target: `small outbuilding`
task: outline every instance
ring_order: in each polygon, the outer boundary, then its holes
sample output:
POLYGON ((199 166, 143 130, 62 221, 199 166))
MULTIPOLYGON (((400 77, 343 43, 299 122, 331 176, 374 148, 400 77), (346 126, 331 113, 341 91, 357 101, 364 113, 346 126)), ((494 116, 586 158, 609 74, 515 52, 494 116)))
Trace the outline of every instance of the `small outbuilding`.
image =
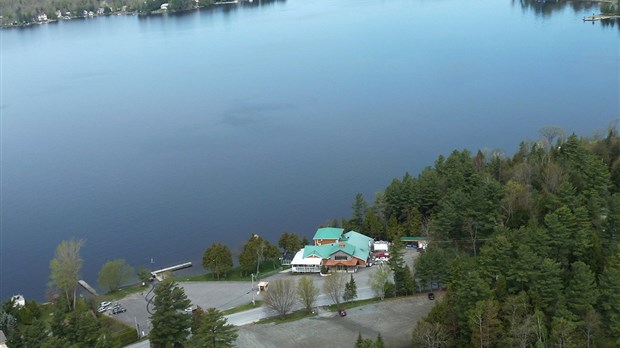
POLYGON ((406 246, 421 249, 426 249, 428 245, 429 239, 428 237, 414 236, 407 236, 405 237, 401 237, 401 242, 405 243, 406 246))
POLYGON ((269 282, 262 281, 264 282, 259 282, 257 286, 258 286, 258 290, 261 291, 266 291, 268 287, 269 283, 269 282))

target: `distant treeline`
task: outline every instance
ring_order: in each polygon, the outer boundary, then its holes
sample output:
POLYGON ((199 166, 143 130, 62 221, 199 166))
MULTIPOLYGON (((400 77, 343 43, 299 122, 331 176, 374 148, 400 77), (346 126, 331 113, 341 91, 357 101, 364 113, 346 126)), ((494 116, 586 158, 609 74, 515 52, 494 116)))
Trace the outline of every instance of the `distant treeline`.
POLYGON ((612 14, 619 15, 620 15, 620 0, 616 0, 615 2, 610 3, 606 3, 601 6, 601 11, 603 14, 614 15, 612 14))
POLYGON ((168 11, 188 10, 197 7, 205 6, 213 4, 215 0, 145 0, 111 0, 107 1, 89 0, 0 0, 0 13, 2 13, 1 26, 21 25, 25 25, 43 21, 37 16, 45 14, 48 20, 55 20, 59 19, 57 13, 59 12, 63 19, 78 17, 84 17, 84 11, 97 14, 98 9, 102 9, 104 14, 120 13, 125 12, 149 13, 159 10, 162 4, 169 3, 168 11))

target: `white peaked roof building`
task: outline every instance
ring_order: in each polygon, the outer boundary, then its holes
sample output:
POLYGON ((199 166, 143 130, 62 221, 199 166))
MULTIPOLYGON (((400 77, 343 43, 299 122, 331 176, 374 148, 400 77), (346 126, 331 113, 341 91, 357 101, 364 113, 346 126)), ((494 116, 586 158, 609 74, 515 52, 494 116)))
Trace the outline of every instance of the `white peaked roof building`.
POLYGON ((319 273, 322 265, 322 258, 318 257, 310 257, 304 258, 304 249, 300 249, 302 250, 298 251, 291 262, 292 272, 297 273, 319 273))

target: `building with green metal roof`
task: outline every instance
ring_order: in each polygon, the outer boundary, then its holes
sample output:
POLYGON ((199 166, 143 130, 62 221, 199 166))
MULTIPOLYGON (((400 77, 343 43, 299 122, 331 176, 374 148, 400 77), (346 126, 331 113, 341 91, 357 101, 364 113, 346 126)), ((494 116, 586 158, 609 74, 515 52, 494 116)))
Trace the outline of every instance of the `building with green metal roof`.
POLYGON ((317 270, 317 259, 321 259, 321 265, 340 270, 354 271, 360 266, 365 266, 369 260, 370 254, 370 249, 373 239, 358 232, 352 231, 343 234, 344 230, 341 228, 319 228, 313 238, 315 245, 304 246, 303 252, 298 253, 292 263, 294 270, 300 270, 300 272, 312 272, 317 270))
POLYGON ((327 227, 325 228, 321 228, 317 229, 313 238, 315 245, 328 244, 334 243, 338 241, 341 237, 345 229, 339 228, 327 227))

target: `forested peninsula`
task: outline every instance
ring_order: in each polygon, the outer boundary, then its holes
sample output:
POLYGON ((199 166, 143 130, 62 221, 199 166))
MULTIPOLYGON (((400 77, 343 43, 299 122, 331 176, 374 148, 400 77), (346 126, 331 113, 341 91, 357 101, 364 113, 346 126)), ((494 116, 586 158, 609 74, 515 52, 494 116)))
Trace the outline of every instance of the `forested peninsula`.
MULTIPOLYGON (((346 228, 397 241, 399 236, 425 236, 430 238, 428 250, 416 259, 414 265, 414 283, 418 290, 442 288, 446 290, 444 298, 436 304, 430 314, 412 328, 413 347, 619 347, 620 342, 620 142, 615 124, 605 136, 581 138, 575 135, 565 137, 562 128, 548 127, 541 130, 542 141, 522 142, 513 157, 504 157, 500 151, 455 151, 446 157, 440 156, 432 167, 427 167, 416 177, 407 174, 401 179, 396 179, 368 206, 360 194, 355 201, 353 219, 342 221, 346 228)), ((400 279, 394 274, 395 289, 406 288, 407 279, 400 279)))

